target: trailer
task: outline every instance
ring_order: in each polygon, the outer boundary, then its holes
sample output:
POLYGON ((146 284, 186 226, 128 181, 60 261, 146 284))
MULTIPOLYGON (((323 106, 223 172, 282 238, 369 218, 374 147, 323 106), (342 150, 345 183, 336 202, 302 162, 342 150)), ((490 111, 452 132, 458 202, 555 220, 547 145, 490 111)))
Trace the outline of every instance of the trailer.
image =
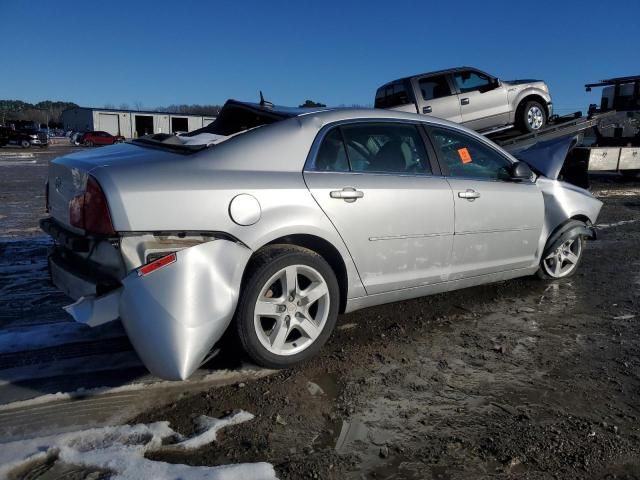
POLYGON ((640 75, 614 78, 595 83, 585 85, 587 92, 596 87, 603 87, 602 97, 600 105, 590 105, 587 116, 583 117, 580 111, 561 117, 552 117, 546 127, 536 132, 523 134, 516 131, 500 132, 486 136, 512 154, 518 156, 523 152, 537 148, 547 148, 554 139, 570 139, 571 147, 567 149, 565 171, 572 172, 573 182, 585 187, 588 186, 587 172, 618 172, 630 178, 636 178, 640 172, 640 75), (585 174, 576 175, 584 170, 585 174))

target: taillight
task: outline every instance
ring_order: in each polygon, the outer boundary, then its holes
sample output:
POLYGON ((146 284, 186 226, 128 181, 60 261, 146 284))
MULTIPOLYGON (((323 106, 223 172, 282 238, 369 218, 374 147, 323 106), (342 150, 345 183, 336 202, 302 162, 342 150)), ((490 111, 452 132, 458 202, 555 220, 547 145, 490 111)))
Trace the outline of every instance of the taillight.
POLYGON ((138 276, 145 276, 159 269, 177 261, 177 257, 175 252, 168 255, 162 257, 138 268, 137 270, 138 276))
POLYGON ((100 186, 93 176, 89 176, 88 179, 85 192, 76 196, 70 201, 69 206, 70 224, 88 232, 103 235, 115 235, 116 233, 113 227, 106 198, 100 186))

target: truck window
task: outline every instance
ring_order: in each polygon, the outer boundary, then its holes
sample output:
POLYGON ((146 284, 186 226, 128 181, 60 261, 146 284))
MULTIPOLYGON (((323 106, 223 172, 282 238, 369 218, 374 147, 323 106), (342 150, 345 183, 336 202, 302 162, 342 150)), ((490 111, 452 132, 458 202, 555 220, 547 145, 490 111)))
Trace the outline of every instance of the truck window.
POLYGON ((422 97, 425 101, 445 97, 452 94, 450 87, 445 76, 436 76, 434 77, 428 77, 419 80, 419 86, 421 91, 422 97))
POLYGON ((379 88, 376 93, 375 104, 375 108, 389 108, 410 103, 409 96, 404 85, 404 81, 396 81, 379 88))
POLYGON ((461 93, 465 93, 476 90, 488 87, 491 83, 491 79, 487 76, 474 71, 463 71, 454 73, 455 82, 461 93))

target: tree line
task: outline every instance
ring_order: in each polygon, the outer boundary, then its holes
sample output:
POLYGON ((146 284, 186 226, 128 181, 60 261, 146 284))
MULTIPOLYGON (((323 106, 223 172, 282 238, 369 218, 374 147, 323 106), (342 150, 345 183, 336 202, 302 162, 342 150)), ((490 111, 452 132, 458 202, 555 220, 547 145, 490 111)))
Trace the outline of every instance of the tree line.
POLYGON ((53 128, 62 126, 62 121, 61 116, 63 111, 69 108, 77 107, 78 105, 72 102, 52 101, 43 101, 34 104, 18 100, 0 100, 0 125, 6 125, 16 121, 32 121, 39 124, 48 124, 53 128))

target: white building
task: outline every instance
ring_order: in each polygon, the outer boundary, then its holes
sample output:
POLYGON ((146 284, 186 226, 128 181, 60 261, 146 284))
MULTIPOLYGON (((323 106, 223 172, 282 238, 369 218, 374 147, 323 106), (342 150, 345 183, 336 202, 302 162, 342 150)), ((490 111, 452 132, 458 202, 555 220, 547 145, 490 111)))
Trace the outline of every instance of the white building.
POLYGON ((164 112, 124 110, 101 108, 78 107, 66 110, 61 114, 65 130, 86 131, 105 131, 113 135, 121 135, 127 138, 135 138, 154 133, 168 133, 189 132, 203 127, 214 121, 216 117, 164 112))

